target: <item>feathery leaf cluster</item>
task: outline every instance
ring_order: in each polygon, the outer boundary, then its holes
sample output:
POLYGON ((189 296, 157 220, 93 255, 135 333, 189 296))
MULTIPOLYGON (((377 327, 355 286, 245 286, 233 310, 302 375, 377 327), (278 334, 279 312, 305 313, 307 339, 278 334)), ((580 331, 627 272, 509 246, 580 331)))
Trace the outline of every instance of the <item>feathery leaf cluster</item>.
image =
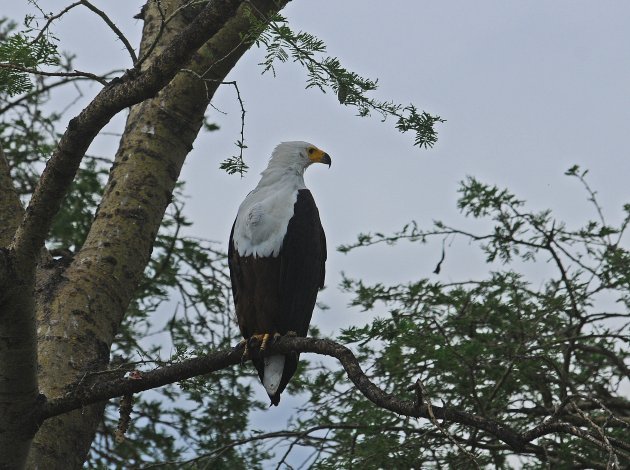
POLYGON ((0 23, 0 92, 5 93, 9 97, 29 91, 33 85, 29 75, 25 70, 30 69, 36 69, 43 65, 60 65, 60 58, 54 37, 46 35, 31 37, 28 30, 14 33, 15 24, 3 19, 0 23))

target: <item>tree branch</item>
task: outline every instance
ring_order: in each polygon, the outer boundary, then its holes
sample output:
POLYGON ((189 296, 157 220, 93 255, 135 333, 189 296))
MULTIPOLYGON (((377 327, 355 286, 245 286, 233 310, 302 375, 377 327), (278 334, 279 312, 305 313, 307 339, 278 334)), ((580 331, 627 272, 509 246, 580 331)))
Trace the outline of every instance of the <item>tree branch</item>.
POLYGON ((0 68, 9 69, 21 72, 42 76, 53 77, 64 77, 68 78, 73 77, 79 77, 88 78, 96 81, 105 86, 109 83, 99 76, 88 72, 84 72, 76 70, 72 72, 47 72, 32 68, 24 67, 15 64, 5 63, 0 63, 0 68))
POLYGON ((234 349, 227 351, 215 351, 204 356, 200 356, 142 373, 130 377, 102 382, 86 387, 79 385, 65 396, 47 401, 36 413, 39 421, 71 411, 95 403, 124 395, 136 393, 160 387, 172 383, 215 372, 240 363, 243 350, 234 349))
POLYGON ((71 4, 59 12, 58 14, 46 17, 47 21, 35 38, 31 42, 30 44, 34 44, 43 36, 50 26, 55 20, 60 18, 72 9, 82 4, 81 0, 71 4))
POLYGON ((116 35, 124 45, 128 52, 132 60, 133 65, 134 63, 135 65, 138 59, 133 48, 125 36, 120 30, 107 15, 107 14, 86 0, 80 0, 80 3, 96 14, 103 19, 103 20, 110 28, 116 35))
MULTIPOLYGON (((37 88, 21 96, 15 100, 7 103, 4 107, 0 108, 0 115, 1 115, 33 97, 47 92, 57 87, 83 80, 95 80, 92 77, 79 76, 75 77, 67 77, 52 83, 44 84, 37 88)), ((101 81, 97 80, 102 83, 106 84, 113 74, 118 73, 123 73, 125 70, 113 70, 100 76, 101 81)))
MULTIPOLYGON (((487 432, 506 444, 515 451, 540 454, 541 449, 530 442, 545 435, 560 432, 584 438, 600 448, 606 448, 606 444, 596 437, 571 425, 563 423, 546 423, 522 433, 496 421, 451 408, 423 403, 416 400, 407 400, 385 392, 373 383, 362 370, 358 361, 350 349, 331 340, 325 339, 284 337, 268 348, 268 353, 308 352, 334 357, 339 360, 350 379, 361 393, 376 405, 380 407, 401 415, 418 418, 444 420, 461 424, 487 432)), ((218 351, 150 371, 134 375, 134 378, 124 378, 96 384, 87 387, 79 386, 65 396, 48 401, 35 411, 35 418, 39 421, 97 402, 124 395, 136 393, 217 371, 241 363, 242 349, 236 348, 228 351, 218 351)))
POLYGON ((229 0, 220 2, 210 2, 200 13, 191 24, 180 33, 173 40, 144 72, 129 71, 120 79, 103 88, 90 104, 76 117, 70 121, 67 129, 59 142, 57 150, 48 163, 27 209, 26 214, 16 234, 14 246, 19 265, 24 266, 26 271, 34 269, 38 251, 43 245, 53 220, 70 185, 73 180, 82 158, 93 139, 112 117, 123 109, 153 96, 171 80, 180 69, 206 41, 220 30, 227 18, 232 17, 241 1, 229 0))
POLYGON ((7 161, 0 143, 0 213, 1 217, 0 222, 0 247, 5 247, 10 244, 24 212, 18 194, 15 189, 10 173, 9 165, 7 161))

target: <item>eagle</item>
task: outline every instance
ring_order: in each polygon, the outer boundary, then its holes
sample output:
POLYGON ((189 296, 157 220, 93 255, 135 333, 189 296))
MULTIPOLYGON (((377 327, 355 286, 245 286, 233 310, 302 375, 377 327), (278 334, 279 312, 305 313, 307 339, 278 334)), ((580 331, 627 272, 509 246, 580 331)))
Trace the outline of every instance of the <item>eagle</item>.
POLYGON ((236 316, 245 347, 244 359, 250 355, 272 404, 278 406, 281 394, 296 371, 299 357, 297 353, 278 355, 264 355, 269 342, 283 335, 306 337, 318 291, 324 286, 326 253, 326 241, 318 210, 312 195, 304 184, 304 172, 312 163, 332 164, 328 154, 306 141, 280 142, 275 148, 257 186, 246 197, 239 207, 229 240, 228 259, 236 316), (250 351, 249 346, 254 339, 260 343, 259 351, 250 351))

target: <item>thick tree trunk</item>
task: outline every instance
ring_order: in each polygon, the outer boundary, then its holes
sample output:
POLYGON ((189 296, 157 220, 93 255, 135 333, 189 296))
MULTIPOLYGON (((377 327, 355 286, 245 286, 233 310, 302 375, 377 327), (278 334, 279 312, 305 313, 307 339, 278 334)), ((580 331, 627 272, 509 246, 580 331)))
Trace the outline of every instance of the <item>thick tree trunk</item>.
MULTIPOLYGON (((155 238, 185 158, 189 152, 202 124, 205 109, 220 83, 251 44, 242 38, 252 30, 251 19, 277 11, 285 5, 287 1, 258 0, 241 4, 236 14, 224 18, 224 25, 195 55, 185 71, 181 71, 157 96, 132 107, 100 206, 84 245, 67 268, 50 263, 39 267, 37 287, 30 277, 13 296, 2 296, 2 302, 11 306, 1 313, 0 325, 0 361, 5 365, 0 370, 0 381, 17 380, 16 374, 26 375, 21 388, 9 387, 12 392, 23 394, 23 408, 2 410, 4 396, 0 383, 0 413, 15 413, 17 420, 37 402, 37 378, 40 392, 50 398, 60 397, 72 392, 77 383, 89 383, 93 378, 90 373, 105 368, 109 361, 109 350, 149 259, 155 238), (17 335, 5 321, 8 314, 22 334, 31 331, 18 346, 23 348, 23 363, 15 364, 16 351, 12 351, 6 362, 1 361, 4 349, 12 342, 4 339, 17 335), (38 378, 34 371, 35 359, 33 310, 37 312, 38 378)), ((104 406, 99 404, 46 420, 35 435, 28 458, 28 468, 80 468, 85 460, 104 406)), ((152 60, 195 18, 196 12, 190 7, 178 10, 186 2, 182 0, 163 0, 159 3, 149 1, 144 11, 145 24, 140 55, 148 51, 153 52, 141 68, 145 70, 153 65, 152 60), (173 14, 177 13, 162 29, 161 20, 173 14)), ((9 271, 7 267, 0 265, 0 284, 9 271)), ((0 462, 8 468, 19 468, 20 462, 0 462)), ((7 456, 10 449, 0 448, 0 456, 7 456)), ((21 401, 13 399, 6 402, 13 406, 21 401)), ((10 214, 3 203, 0 212, 10 214)), ((20 439, 21 445, 29 445, 28 439, 20 439)), ((22 418, 21 429, 26 429, 22 418)))
POLYGON ((0 440, 0 468, 19 468, 23 463, 36 423, 30 423, 23 418, 32 413, 38 395, 36 349, 33 295, 33 279, 29 270, 24 271, 15 266, 13 253, 10 247, 15 232, 23 215, 23 210, 10 178, 9 167, 3 153, 0 148, 0 415, 3 419, 0 423, 0 432, 9 438, 0 440))

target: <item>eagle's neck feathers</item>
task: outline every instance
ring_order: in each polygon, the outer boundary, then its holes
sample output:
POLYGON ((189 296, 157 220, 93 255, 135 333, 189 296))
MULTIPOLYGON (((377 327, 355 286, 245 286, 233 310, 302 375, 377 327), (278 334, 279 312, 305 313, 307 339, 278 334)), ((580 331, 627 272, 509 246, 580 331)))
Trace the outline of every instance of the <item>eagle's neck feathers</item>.
POLYGON ((267 167, 261 174, 261 178, 255 189, 249 193, 239 208, 235 225, 233 239, 239 255, 244 256, 252 255, 257 257, 278 256, 282 247, 282 243, 290 220, 294 213, 294 205, 298 197, 298 192, 306 188, 304 180, 304 171, 311 163, 305 152, 308 144, 300 142, 286 142, 276 147, 267 167))
POLYGON ((277 191, 281 191, 285 188, 290 188, 301 189, 305 188, 304 175, 304 167, 300 168, 297 165, 289 166, 272 165, 271 161, 269 165, 261 174, 261 179, 257 185, 256 190, 267 188, 273 189, 277 191))

